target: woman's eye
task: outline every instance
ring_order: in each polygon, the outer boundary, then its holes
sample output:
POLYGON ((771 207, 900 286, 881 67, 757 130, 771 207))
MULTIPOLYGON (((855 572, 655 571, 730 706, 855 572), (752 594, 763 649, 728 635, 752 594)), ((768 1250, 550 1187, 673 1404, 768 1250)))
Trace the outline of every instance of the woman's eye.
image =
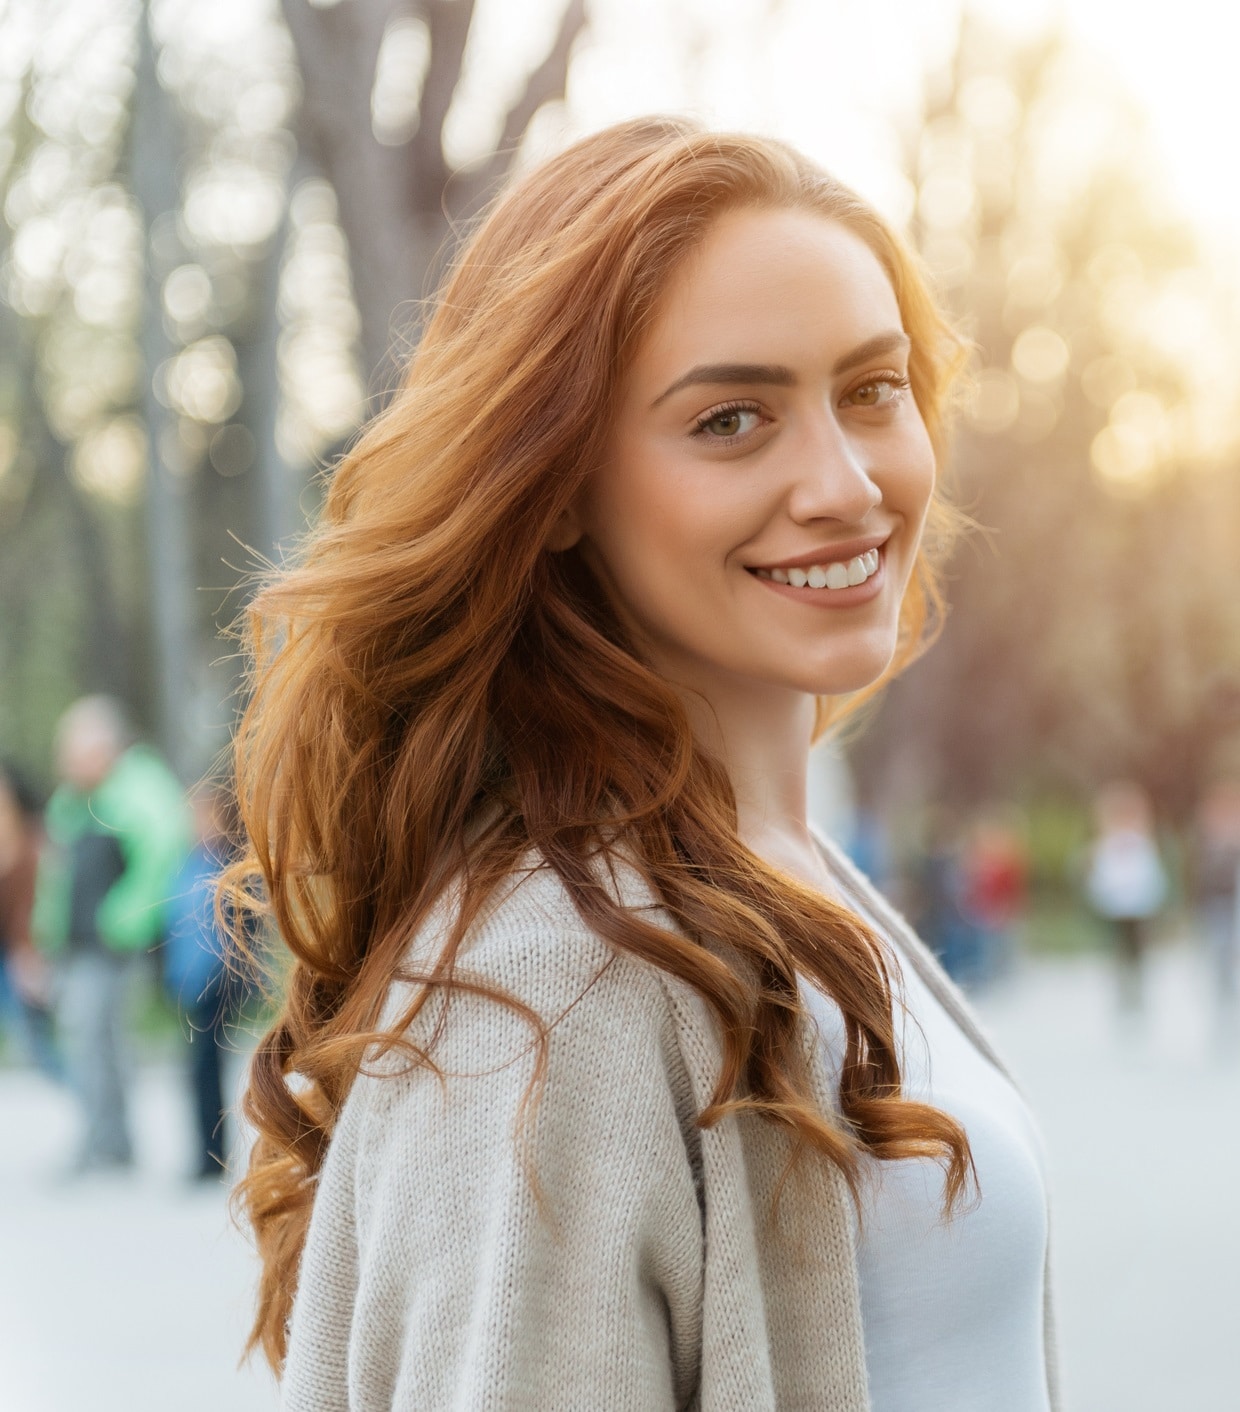
POLYGON ((856 387, 848 394, 846 400, 856 405, 864 407, 886 407, 898 401, 909 385, 908 378, 891 375, 879 378, 875 378, 856 387))
POLYGON ((755 409, 743 407, 728 407, 712 412, 698 421, 697 430, 709 439, 729 441, 755 430, 762 422, 761 414, 755 409))

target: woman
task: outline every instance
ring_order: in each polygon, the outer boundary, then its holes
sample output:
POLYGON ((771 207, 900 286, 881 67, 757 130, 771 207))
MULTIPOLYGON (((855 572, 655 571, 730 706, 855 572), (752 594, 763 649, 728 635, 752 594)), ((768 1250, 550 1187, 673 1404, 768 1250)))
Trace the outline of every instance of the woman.
POLYGON ((258 668, 237 755, 254 891, 263 887, 293 957, 282 1014, 258 1053, 245 1109, 259 1136, 242 1194, 265 1262, 254 1339, 283 1373, 287 1408, 1044 1409, 1053 1404, 1043 1317, 1045 1208, 1036 1144, 1022 1104, 952 991, 901 922, 804 820, 810 740, 914 657, 937 600, 930 558, 948 522, 932 491, 943 404, 960 352, 899 244, 869 207, 781 144, 647 119, 589 137, 523 179, 500 199, 457 260, 395 400, 338 468, 301 564, 267 588, 252 621, 258 668))

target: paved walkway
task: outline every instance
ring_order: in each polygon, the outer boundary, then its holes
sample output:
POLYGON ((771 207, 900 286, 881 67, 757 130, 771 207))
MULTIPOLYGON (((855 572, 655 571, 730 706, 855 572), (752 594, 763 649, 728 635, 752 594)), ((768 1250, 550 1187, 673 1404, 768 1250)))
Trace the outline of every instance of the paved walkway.
MULTIPOLYGON (((1240 1160, 1240 1061, 1216 1056, 1202 980, 1190 954, 1179 950, 1157 957, 1147 1025, 1117 1026, 1109 974, 1097 960, 1032 965, 981 1003, 983 1014, 1040 1112, 1053 1172, 1061 1323, 1071 1407, 1077 1412, 1236 1412, 1240 1407, 1240 1230, 1236 1194, 1240 1160)), ((96 1178, 67 1185, 50 1179, 70 1151, 75 1116, 65 1097, 28 1072, 0 1071, 0 1404, 11 1412, 271 1412, 277 1399, 265 1373, 235 1367, 255 1273, 250 1251, 228 1221, 224 1191, 187 1186, 181 1176, 189 1148, 188 1116, 179 1072, 157 1065, 142 1070, 138 1093, 139 1175, 129 1180, 96 1178)))
POLYGON ((225 1187, 186 1182, 192 1138, 184 1077, 172 1066, 143 1067, 138 1076, 135 1110, 138 1171, 133 1177, 95 1176, 67 1182, 60 1175, 73 1149, 77 1115, 67 1095, 27 1071, 0 1071, 0 1289, 0 1407, 9 1412, 274 1412, 277 1402, 273 1381, 257 1368, 237 1369, 256 1266, 250 1249, 229 1219, 225 1187))
POLYGON ((1068 1406, 1075 1412, 1240 1412, 1240 1051, 1234 1033, 1221 1034, 1203 969, 1192 951, 1180 947, 1154 955, 1144 1023, 1119 1024, 1112 976, 1097 958, 1032 967, 979 1007, 1040 1116, 1051 1168, 1054 1248, 1068 1406))

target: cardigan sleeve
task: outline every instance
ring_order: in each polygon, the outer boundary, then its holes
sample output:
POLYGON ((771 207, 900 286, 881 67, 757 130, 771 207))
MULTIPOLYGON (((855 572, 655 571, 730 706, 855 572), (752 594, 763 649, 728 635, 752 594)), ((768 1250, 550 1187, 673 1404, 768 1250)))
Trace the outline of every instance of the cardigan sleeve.
POLYGON ((283 1391, 287 1412, 411 1412, 415 1409, 528 1409, 532 1412, 654 1412, 692 1405, 702 1362, 703 1226, 692 1102, 663 988, 644 963, 604 952, 595 938, 582 937, 576 955, 562 936, 506 939, 502 965, 481 969, 543 1016, 549 1027, 545 1076, 535 1099, 527 1103, 538 1054, 528 1022, 493 1000, 459 993, 451 1000, 434 1054, 441 1076, 426 1068, 357 1080, 320 1179, 292 1322, 283 1391))

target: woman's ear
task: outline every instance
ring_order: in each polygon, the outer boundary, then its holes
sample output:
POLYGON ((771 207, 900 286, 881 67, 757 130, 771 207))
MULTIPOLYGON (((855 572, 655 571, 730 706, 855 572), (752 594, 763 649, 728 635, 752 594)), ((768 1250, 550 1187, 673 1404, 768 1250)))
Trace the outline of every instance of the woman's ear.
POLYGON ((576 506, 569 506, 562 513, 549 534, 546 545, 547 549, 552 552, 563 552, 577 544, 583 536, 584 532, 576 506))

